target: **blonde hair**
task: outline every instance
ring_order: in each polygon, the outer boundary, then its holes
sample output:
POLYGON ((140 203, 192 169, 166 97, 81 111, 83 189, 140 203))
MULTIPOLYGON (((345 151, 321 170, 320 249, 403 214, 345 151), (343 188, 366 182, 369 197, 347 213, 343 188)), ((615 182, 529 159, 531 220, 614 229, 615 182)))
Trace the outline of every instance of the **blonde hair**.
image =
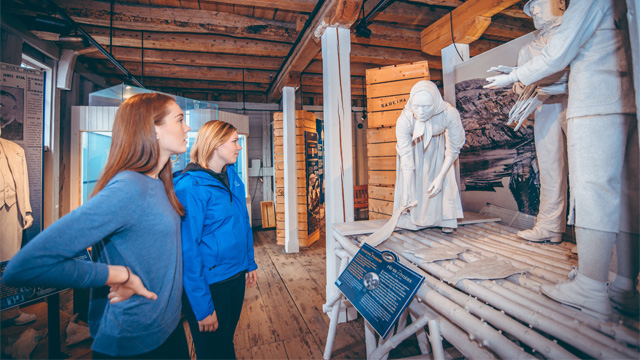
POLYGON ((213 120, 205 123, 198 132, 196 140, 192 148, 190 155, 192 163, 196 163, 204 168, 209 169, 208 162, 217 148, 225 143, 237 130, 232 124, 218 120, 213 120))

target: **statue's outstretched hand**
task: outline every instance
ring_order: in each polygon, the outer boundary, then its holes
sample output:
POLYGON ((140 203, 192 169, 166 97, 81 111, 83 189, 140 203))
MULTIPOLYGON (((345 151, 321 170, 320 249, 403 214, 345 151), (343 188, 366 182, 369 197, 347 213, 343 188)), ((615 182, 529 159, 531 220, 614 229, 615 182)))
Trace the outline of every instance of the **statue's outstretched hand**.
POLYGON ((512 67, 503 65, 497 65, 499 66, 492 67, 486 72, 499 72, 507 74, 511 73, 512 71, 516 69, 516 67, 512 67))
POLYGON ((489 77, 485 79, 490 83, 482 87, 484 88, 495 89, 505 87, 512 84, 518 80, 517 76, 515 71, 513 71, 507 75, 505 74, 489 77))

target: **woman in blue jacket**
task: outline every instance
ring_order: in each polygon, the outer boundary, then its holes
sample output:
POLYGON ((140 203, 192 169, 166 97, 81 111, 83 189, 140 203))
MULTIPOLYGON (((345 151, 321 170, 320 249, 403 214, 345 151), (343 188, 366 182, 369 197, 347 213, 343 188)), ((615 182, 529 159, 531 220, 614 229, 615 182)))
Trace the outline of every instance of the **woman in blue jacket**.
POLYGON ((12 258, 5 270, 1 281, 10 286, 41 286, 63 288, 92 288, 89 312, 89 322, 93 345, 93 359, 119 358, 134 359, 187 359, 189 355, 181 317, 182 283, 182 261, 180 241, 180 215, 185 212, 174 194, 170 157, 187 151, 187 134, 190 129, 185 123, 183 111, 170 96, 157 93, 147 93, 133 96, 120 105, 115 117, 110 152, 104 169, 94 189, 91 199, 44 230, 12 258), (74 256, 92 246, 93 262, 76 260, 74 256))
POLYGON ((191 153, 191 161, 183 171, 174 178, 175 191, 186 212, 182 220, 182 241, 184 272, 184 289, 189 301, 185 302, 185 311, 194 341, 196 353, 199 359, 236 359, 233 341, 235 330, 241 313, 246 285, 252 287, 257 281, 256 264, 254 258, 252 230, 249 221, 245 198, 244 185, 235 170, 234 164, 242 147, 238 144, 238 132, 232 125, 222 121, 209 121, 200 129, 191 153))

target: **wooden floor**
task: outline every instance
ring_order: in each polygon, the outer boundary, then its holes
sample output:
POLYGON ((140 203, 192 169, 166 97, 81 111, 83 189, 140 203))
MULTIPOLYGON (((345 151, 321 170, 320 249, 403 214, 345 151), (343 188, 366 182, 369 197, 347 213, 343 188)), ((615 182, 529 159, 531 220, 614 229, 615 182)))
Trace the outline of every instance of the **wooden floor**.
MULTIPOLYGON (((254 243, 255 259, 258 265, 258 286, 247 290, 242 315, 236 332, 235 343, 238 359, 321 359, 325 346, 329 323, 329 317, 322 312, 322 306, 326 301, 325 297, 326 275, 324 236, 309 248, 301 248, 298 254, 285 254, 282 246, 276 245, 275 230, 254 231, 254 243)), ((366 359, 363 320, 360 319, 339 325, 332 355, 336 359, 366 359)), ((409 341, 391 353, 391 358, 419 355, 417 344, 409 341)))
MULTIPOLYGON (((254 231, 254 243, 255 259, 258 265, 258 284, 252 288, 247 288, 241 318, 237 328, 235 339, 236 354, 239 359, 321 359, 324 351, 329 323, 329 317, 321 311, 325 301, 326 270, 324 236, 310 247, 300 249, 300 253, 292 254, 284 253, 283 247, 276 244, 275 229, 264 231, 254 231)), ((366 359, 363 318, 346 323, 339 324, 332 354, 332 359, 366 359)), ((19 333, 28 327, 45 330, 47 318, 46 304, 42 303, 22 310, 38 315, 38 323, 17 327, 2 328, 2 347, 6 346, 7 337, 19 333)), ((404 342, 390 353, 390 358, 399 358, 420 355, 417 343, 414 337, 404 342)), ((90 346, 92 340, 87 340, 68 349, 63 346, 63 351, 72 358, 91 358, 90 346)), ((47 348, 45 337, 32 354, 32 358, 46 358, 47 348)), ((61 327, 63 335, 69 316, 61 311, 63 321, 61 327)))
MULTIPOLYGON (((238 359, 321 359, 324 348, 330 319, 322 312, 322 306, 326 301, 325 297, 326 273, 324 238, 309 247, 301 249, 298 254, 285 254, 282 246, 276 245, 275 230, 254 231, 254 243, 255 259, 258 266, 258 285, 247 289, 243 310, 234 340, 238 359)), ((366 358, 362 321, 340 324, 334 348, 334 358, 366 358)))

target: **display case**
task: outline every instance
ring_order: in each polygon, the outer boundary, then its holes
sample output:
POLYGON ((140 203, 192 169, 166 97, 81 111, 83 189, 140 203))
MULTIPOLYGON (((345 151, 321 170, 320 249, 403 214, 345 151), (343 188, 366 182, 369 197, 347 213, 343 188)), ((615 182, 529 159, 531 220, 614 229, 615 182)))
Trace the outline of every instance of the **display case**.
MULTIPOLYGON (((73 188, 70 201, 72 209, 80 205, 88 199, 97 181, 106 162, 111 142, 111 131, 118 106, 127 99, 136 94, 154 92, 150 90, 122 84, 89 94, 89 106, 77 106, 72 108, 72 120, 71 183, 73 188)), ((218 106, 213 103, 167 94, 175 99, 184 112, 186 123, 192 128, 188 135, 188 149, 186 153, 172 157, 174 171, 178 171, 184 168, 190 161, 189 153, 201 126, 208 121, 219 119, 218 106)), ((238 165, 246 168, 246 161, 242 161, 238 165)), ((241 174, 247 174, 246 169, 239 169, 241 174)), ((240 159, 246 159, 245 155, 241 153, 240 159)))

